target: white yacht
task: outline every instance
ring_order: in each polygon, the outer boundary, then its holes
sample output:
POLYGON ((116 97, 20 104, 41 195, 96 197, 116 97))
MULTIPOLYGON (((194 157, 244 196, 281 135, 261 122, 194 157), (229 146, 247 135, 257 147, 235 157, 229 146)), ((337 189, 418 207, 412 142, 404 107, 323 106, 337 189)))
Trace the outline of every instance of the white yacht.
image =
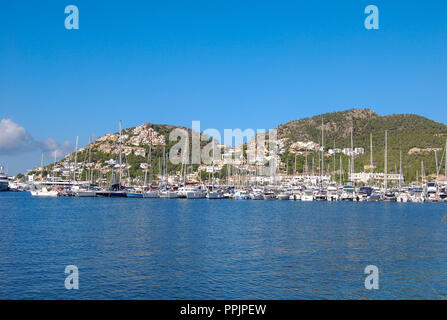
POLYGON ((233 198, 237 200, 247 200, 249 199, 249 195, 248 191, 244 190, 240 190, 235 193, 233 198))
POLYGON ((79 190, 75 192, 75 196, 78 197, 96 197, 96 192, 92 190, 86 190, 88 189, 82 190, 84 189, 79 189, 79 190))
POLYGON ((417 203, 421 203, 425 202, 425 196, 423 190, 424 189, 419 187, 415 187, 411 189, 410 188, 409 201, 417 203))
POLYGON ((82 188, 78 186, 74 186, 72 189, 73 192, 76 197, 94 197, 96 196, 96 192, 94 190, 86 188, 82 188))
POLYGON ((291 195, 292 194, 286 191, 284 191, 282 192, 277 195, 277 199, 280 200, 289 200, 291 195))
POLYGON ((32 196, 43 197, 58 197, 58 192, 53 190, 49 190, 45 187, 44 187, 40 190, 30 191, 30 192, 32 196))
POLYGON ((426 187, 427 193, 435 193, 439 190, 437 190, 437 186, 436 183, 432 182, 428 182, 430 183, 427 183, 426 187))
POLYGON ((267 192, 264 192, 263 196, 264 200, 272 200, 276 199, 276 196, 274 192, 270 191, 265 191, 267 192))
POLYGON ((398 193, 397 194, 397 202, 408 202, 409 200, 409 196, 407 192, 403 190, 402 190, 398 193))
POLYGON ((441 200, 438 194, 438 189, 436 183, 432 182, 428 182, 426 186, 426 201, 433 202, 437 202, 441 200))
POLYGON ((352 185, 345 185, 343 188, 343 189, 340 199, 341 197, 341 201, 354 201, 355 195, 355 187, 352 185))
POLYGON ((313 191, 312 189, 306 189, 302 192, 301 197, 301 201, 312 201, 314 200, 314 196, 313 191))
POLYGON ((327 201, 338 201, 339 199, 338 189, 336 185, 334 184, 332 184, 327 187, 327 201))
POLYGON ((326 201, 327 199, 327 194, 326 190, 322 189, 318 189, 314 191, 314 200, 317 201, 326 201))
POLYGON ((264 198, 262 192, 256 192, 254 191, 249 194, 249 198, 252 200, 263 200, 264 198))
POLYGON ((8 177, 3 172, 3 167, 0 167, 0 192, 3 191, 8 191, 9 189, 9 184, 8 177))
POLYGON ((146 192, 143 192, 143 198, 158 198, 159 196, 159 191, 157 190, 150 190, 146 192))
POLYGON ((206 193, 201 187, 187 186, 181 191, 185 194, 185 195, 187 199, 202 199, 206 197, 206 193))
POLYGON ((256 187, 252 189, 249 194, 249 199, 252 200, 262 200, 264 199, 263 194, 263 189, 256 187))
MULTIPOLYGON (((156 192, 159 198, 167 198, 172 199, 181 197, 181 195, 180 191, 176 191, 165 186, 156 192)), ((158 197, 153 193, 152 192, 154 191, 150 191, 150 193, 146 193, 146 196, 143 195, 143 197, 149 198, 150 197, 155 198, 153 197, 158 197), (148 195, 151 194, 151 196, 148 195)))
POLYGON ((206 196, 206 198, 211 199, 223 199, 224 197, 223 193, 219 190, 212 188, 214 189, 210 190, 206 196))

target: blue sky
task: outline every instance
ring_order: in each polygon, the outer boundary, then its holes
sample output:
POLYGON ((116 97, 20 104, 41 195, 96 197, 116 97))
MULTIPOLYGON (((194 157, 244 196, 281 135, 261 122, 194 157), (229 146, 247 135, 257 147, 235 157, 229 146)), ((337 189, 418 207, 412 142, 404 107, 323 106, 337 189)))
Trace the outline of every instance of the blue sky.
MULTIPOLYGON (((394 113, 416 113, 447 124, 446 102, 447 40, 447 1, 426 0, 423 4, 413 1, 214 1, 88 1, 80 0, 35 2, 2 0, 0 4, 0 119, 7 119, 23 128, 35 145, 41 146, 47 138, 61 146, 67 140, 73 144, 77 135, 82 146, 87 144, 90 135, 99 136, 118 129, 118 120, 122 120, 126 128, 147 122, 191 126, 191 121, 200 119, 202 128, 262 128, 269 129, 287 121, 322 113, 358 107, 369 107, 383 115, 394 113), (371 3, 379 7, 380 30, 364 29, 364 8, 371 3), (66 30, 64 7, 74 3, 79 9, 79 30, 66 30)), ((40 164, 40 149, 34 148, 0 152, 0 163, 7 163, 9 172, 13 174, 40 164)))

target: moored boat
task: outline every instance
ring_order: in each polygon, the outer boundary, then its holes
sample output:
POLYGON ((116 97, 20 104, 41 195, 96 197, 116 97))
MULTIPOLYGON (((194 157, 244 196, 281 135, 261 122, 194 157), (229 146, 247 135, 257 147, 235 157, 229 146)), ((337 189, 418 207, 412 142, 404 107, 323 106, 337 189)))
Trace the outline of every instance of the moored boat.
POLYGON ((307 189, 303 191, 301 195, 301 201, 313 201, 314 199, 313 190, 309 189, 307 189))
POLYGON ((245 190, 238 190, 240 191, 236 191, 233 198, 237 200, 247 200, 249 199, 249 195, 247 191, 245 190))
POLYGON ((58 197, 58 192, 54 190, 50 190, 45 187, 44 187, 40 190, 30 191, 30 192, 32 196, 43 197, 58 197))
POLYGON ((326 191, 322 189, 319 189, 314 192, 314 200, 317 201, 326 201, 327 199, 327 195, 326 191))
POLYGON ((275 193, 271 191, 266 191, 265 193, 264 191, 263 198, 265 200, 274 200, 276 197, 275 193))
POLYGON ((149 190, 151 191, 143 192, 142 194, 144 199, 145 198, 157 198, 159 197, 159 193, 158 190, 149 190))
POLYGON ((223 199, 224 197, 222 192, 218 190, 212 190, 207 193, 206 198, 211 199, 223 199))
POLYGON ((388 202, 393 202, 397 201, 397 198, 394 192, 392 191, 386 191, 383 196, 383 201, 388 202))
POLYGON ((9 189, 9 184, 8 177, 3 172, 3 167, 0 167, 0 192, 3 191, 8 191, 9 189))

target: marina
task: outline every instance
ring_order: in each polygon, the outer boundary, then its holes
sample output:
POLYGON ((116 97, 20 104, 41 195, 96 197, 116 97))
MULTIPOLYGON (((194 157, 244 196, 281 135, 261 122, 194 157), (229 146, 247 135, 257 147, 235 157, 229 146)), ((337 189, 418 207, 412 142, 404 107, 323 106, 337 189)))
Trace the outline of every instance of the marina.
MULTIPOLYGON (((232 186, 219 187, 202 185, 193 187, 178 186, 174 185, 154 187, 149 191, 136 187, 127 188, 123 186, 121 190, 112 190, 102 189, 96 186, 54 187, 50 189, 46 187, 30 192, 31 196, 46 197, 61 197, 65 196, 80 197, 132 198, 149 199, 161 198, 170 199, 186 199, 190 200, 199 199, 221 200, 225 199, 244 200, 282 200, 305 201, 325 201, 334 202, 339 201, 362 202, 375 202, 379 201, 396 202, 414 202, 418 203, 429 202, 447 202, 447 187, 443 185, 437 185, 432 182, 424 186, 411 186, 400 189, 390 189, 386 191, 376 187, 355 187, 350 185, 340 186, 331 185, 324 187, 319 186, 291 184, 276 187, 250 188, 238 189, 232 186)), ((30 186, 20 186, 13 184, 8 188, 12 191, 25 191, 30 186)))
MULTIPOLYGON (((264 154, 261 161, 251 163, 241 153, 239 157, 239 164, 235 164, 236 151, 250 148, 250 143, 234 147, 229 162, 224 153, 220 159, 216 159, 216 150, 218 146, 213 137, 210 141, 212 153, 211 165, 204 168, 208 171, 199 171, 200 166, 194 171, 192 165, 188 165, 189 147, 185 145, 180 154, 182 159, 180 169, 173 172, 171 161, 168 157, 169 151, 162 143, 162 155, 158 157, 158 173, 154 175, 152 140, 149 141, 146 163, 139 163, 144 175, 143 179, 130 174, 127 156, 123 151, 126 147, 125 139, 130 133, 123 129, 119 120, 119 132, 114 137, 116 158, 104 162, 113 164, 112 169, 106 169, 104 176, 111 179, 95 179, 92 160, 95 144, 83 149, 84 161, 78 161, 78 136, 74 153, 65 156, 64 161, 57 163, 55 158, 52 165, 44 166, 44 154, 41 155, 41 166, 27 179, 9 179, 0 169, 0 191, 27 191, 34 197, 92 197, 146 199, 164 198, 164 199, 257 200, 327 201, 370 202, 447 202, 447 139, 439 162, 437 148, 431 149, 435 151, 435 172, 428 176, 422 159, 416 174, 416 181, 406 182, 403 170, 403 155, 401 149, 399 156, 399 168, 390 173, 388 168, 389 156, 388 144, 389 138, 388 129, 384 133, 384 172, 376 172, 373 153, 373 134, 369 135, 370 141, 369 154, 370 160, 369 171, 355 172, 355 161, 360 155, 365 153, 365 148, 354 147, 354 127, 350 127, 350 146, 339 155, 340 164, 337 171, 336 148, 328 150, 327 154, 324 146, 313 146, 312 165, 310 170, 307 153, 301 174, 297 172, 297 152, 295 158, 293 173, 290 173, 288 166, 277 153, 278 148, 283 142, 274 140, 274 155, 266 166, 264 154), (216 177, 215 163, 222 166, 220 173, 226 168, 225 177, 216 177), (325 156, 332 160, 333 170, 325 167, 325 156), (56 175, 61 168, 65 169, 65 180, 56 175), (347 171, 343 165, 343 157, 348 160, 347 171), (443 177, 441 173, 443 165, 445 172, 443 177), (318 154, 318 163, 314 162, 318 154), (39 179, 35 179, 39 170, 39 179), (261 168, 265 172, 260 174, 261 168)), ((321 145, 323 145, 325 134, 323 117, 321 115, 321 145)), ((370 115, 371 110, 349 110, 348 113, 358 112, 370 115)), ((143 133, 148 127, 144 125, 133 129, 143 133)))

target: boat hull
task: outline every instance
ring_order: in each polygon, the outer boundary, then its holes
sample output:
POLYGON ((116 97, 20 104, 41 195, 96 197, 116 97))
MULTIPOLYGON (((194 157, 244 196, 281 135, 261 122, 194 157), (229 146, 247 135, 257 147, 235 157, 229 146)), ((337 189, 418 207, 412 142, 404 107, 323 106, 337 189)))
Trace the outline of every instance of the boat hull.
POLYGON ((186 192, 186 198, 189 199, 202 199, 206 197, 206 195, 200 192, 186 192))
POLYGON ((8 182, 3 182, 2 180, 0 183, 0 192, 8 191, 9 190, 9 186, 8 182))
POLYGON ((94 197, 96 196, 96 192, 92 191, 79 191, 75 193, 76 197, 94 197))
POLYGON ((129 198, 143 198, 143 194, 139 193, 126 193, 126 197, 129 198))
POLYGON ((152 192, 148 192, 143 194, 143 198, 158 198, 159 196, 157 191, 150 191, 152 192))
POLYGON ((223 195, 221 193, 215 192, 209 192, 207 196, 208 199, 223 199, 223 195))

